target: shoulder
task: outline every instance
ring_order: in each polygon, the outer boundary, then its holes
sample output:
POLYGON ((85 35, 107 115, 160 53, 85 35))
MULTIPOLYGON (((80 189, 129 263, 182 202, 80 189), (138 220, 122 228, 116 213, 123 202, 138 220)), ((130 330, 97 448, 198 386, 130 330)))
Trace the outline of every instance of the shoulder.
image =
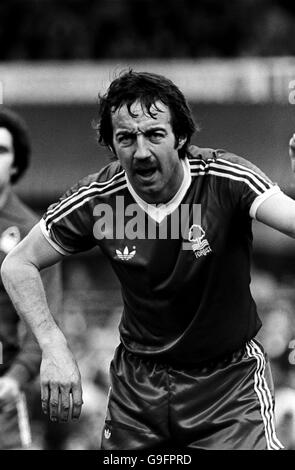
POLYGON ((114 161, 104 167, 97 173, 91 174, 86 176, 64 193, 57 203, 50 205, 46 213, 45 218, 47 223, 64 217, 72 213, 84 213, 91 209, 93 201, 97 198, 104 197, 117 192, 126 187, 127 183, 125 173, 118 161, 114 161))
POLYGON ((216 150, 209 148, 202 148, 194 145, 190 145, 188 149, 187 154, 188 159, 192 162, 203 161, 205 162, 212 161, 216 160, 216 150))
POLYGON ((93 178, 98 182, 101 183, 110 183, 114 181, 116 181, 121 178, 125 178, 125 172, 122 167, 119 161, 118 160, 114 160, 104 167, 97 173, 89 176, 93 178))
POLYGON ((220 165, 224 165, 232 171, 238 172, 243 170, 246 174, 253 175, 271 184, 271 181, 264 173, 261 169, 248 160, 242 157, 235 154, 221 149, 219 149, 215 151, 216 153, 216 163, 220 165))
POLYGON ((201 166, 202 169, 206 169, 208 173, 219 175, 235 180, 241 180, 244 176, 244 178, 252 180, 256 178, 260 181, 268 184, 272 184, 271 180, 256 166, 248 160, 229 151, 222 149, 201 148, 194 146, 189 146, 188 158, 191 166, 201 166))
POLYGON ((91 191, 98 194, 119 187, 126 182, 125 172, 118 161, 115 161, 102 168, 99 172, 85 176, 79 182, 69 189, 66 195, 75 193, 80 192, 87 192, 91 191))

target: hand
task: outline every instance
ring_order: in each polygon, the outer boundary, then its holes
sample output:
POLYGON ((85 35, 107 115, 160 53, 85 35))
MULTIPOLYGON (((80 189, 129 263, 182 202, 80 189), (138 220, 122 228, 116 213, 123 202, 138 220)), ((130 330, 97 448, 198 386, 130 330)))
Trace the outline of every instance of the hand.
POLYGON ((295 173, 295 134, 293 134, 293 135, 289 142, 289 155, 291 160, 291 164, 292 172, 295 173))
POLYGON ((19 396, 20 389, 17 380, 11 377, 7 376, 0 377, 0 409, 5 412, 10 410, 15 407, 17 400, 19 396))
POLYGON ((83 402, 82 397, 81 376, 76 362, 71 352, 67 346, 58 346, 54 345, 50 350, 43 351, 40 373, 42 410, 45 414, 49 414, 51 421, 68 421, 68 419, 78 419, 80 415, 83 402), (71 395, 72 397, 72 407, 71 404, 71 395))

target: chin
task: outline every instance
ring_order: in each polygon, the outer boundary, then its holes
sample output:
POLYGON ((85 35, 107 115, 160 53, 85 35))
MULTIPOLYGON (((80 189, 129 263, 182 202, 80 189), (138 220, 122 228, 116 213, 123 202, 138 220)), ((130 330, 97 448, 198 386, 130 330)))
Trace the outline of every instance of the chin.
POLYGON ((154 188, 150 187, 142 187, 138 189, 140 190, 138 191, 137 191, 140 196, 149 203, 154 203, 158 202, 154 199, 157 199, 158 193, 154 188))

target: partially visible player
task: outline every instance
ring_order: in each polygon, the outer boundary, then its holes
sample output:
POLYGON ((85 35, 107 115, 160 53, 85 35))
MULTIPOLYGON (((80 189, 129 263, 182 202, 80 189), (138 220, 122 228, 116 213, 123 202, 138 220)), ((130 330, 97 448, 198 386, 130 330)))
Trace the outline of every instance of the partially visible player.
MULTIPOLYGON (((2 355, 0 363, 0 449, 23 448, 29 447, 31 442, 31 434, 25 395, 24 390, 29 381, 36 377, 39 372, 41 356, 40 348, 32 335, 19 320, 18 316, 0 280, 0 336, 2 355)), ((22 240, 36 223, 38 218, 19 198, 13 190, 12 186, 19 181, 28 166, 31 148, 29 135, 26 125, 19 115, 1 105, 0 110, 0 265, 8 253, 22 240)), ((48 300, 55 316, 61 306, 61 280, 59 266, 44 271, 43 278, 48 300)))
POLYGON ((250 288, 250 274, 253 218, 295 238, 295 202, 249 161, 223 150, 203 149, 189 145, 195 126, 190 110, 183 95, 173 82, 160 75, 129 71, 112 82, 105 96, 101 97, 98 129, 100 142, 111 148, 117 159, 95 174, 84 178, 47 211, 42 220, 6 259, 2 267, 3 280, 18 311, 29 323, 42 349, 41 381, 43 410, 54 420, 79 417, 82 405, 82 392, 80 372, 64 336, 52 318, 43 293, 39 270, 71 254, 99 246, 110 261, 121 283, 124 308, 120 326, 120 344, 111 365, 111 386, 102 443, 102 449, 145 449, 175 447, 212 450, 251 449, 281 450, 282 446, 276 435, 274 423, 273 394, 270 367, 262 347, 255 337, 261 326, 250 288), (181 230, 177 236, 175 230, 180 224, 181 230))

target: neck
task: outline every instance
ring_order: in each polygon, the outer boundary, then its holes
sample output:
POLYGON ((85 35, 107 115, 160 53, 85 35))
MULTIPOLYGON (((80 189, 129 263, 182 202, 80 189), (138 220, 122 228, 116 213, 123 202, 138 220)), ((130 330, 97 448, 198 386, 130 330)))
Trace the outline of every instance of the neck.
POLYGON ((10 191, 10 186, 6 186, 0 193, 0 209, 2 209, 6 202, 10 191))
POLYGON ((176 194, 179 190, 183 182, 184 178, 184 173, 183 164, 181 163, 179 171, 176 178, 171 185, 167 184, 167 190, 159 197, 159 201, 155 201, 155 203, 164 203, 164 204, 170 201, 176 194))
POLYGON ((169 202, 176 194, 179 190, 184 180, 184 166, 182 162, 181 163, 180 168, 178 172, 177 177, 172 184, 168 182, 164 191, 163 190, 158 194, 153 192, 152 194, 148 194, 137 189, 132 186, 130 182, 129 183, 135 193, 145 202, 149 204, 165 204, 169 202))

